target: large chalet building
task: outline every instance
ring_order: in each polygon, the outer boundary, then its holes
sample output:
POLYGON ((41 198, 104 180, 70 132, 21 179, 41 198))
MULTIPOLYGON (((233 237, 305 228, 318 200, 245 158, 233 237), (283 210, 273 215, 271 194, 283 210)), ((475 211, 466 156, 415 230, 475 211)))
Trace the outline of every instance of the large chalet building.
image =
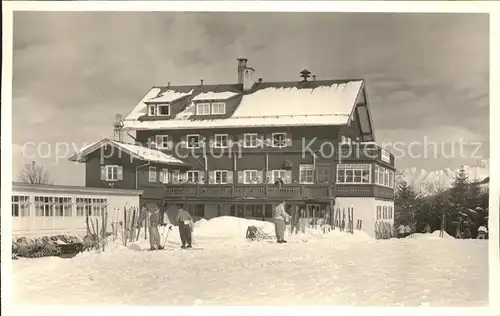
POLYGON ((142 190, 141 202, 164 203, 169 220, 175 216, 175 204, 182 203, 196 217, 210 218, 227 215, 249 218, 271 220, 274 207, 284 198, 290 205, 305 209, 305 216, 314 221, 318 219, 333 222, 335 209, 342 211, 352 208, 356 227, 373 236, 377 220, 393 223, 394 197, 394 156, 376 145, 373 124, 364 80, 317 80, 307 69, 297 74, 297 80, 282 82, 267 82, 261 78, 254 80, 254 69, 247 66, 247 59, 240 58, 237 65, 237 83, 210 85, 201 82, 197 85, 179 86, 170 85, 151 88, 129 114, 115 123, 115 139, 104 139, 83 149, 69 160, 86 163, 86 186, 142 190), (123 142, 122 132, 135 132, 135 144, 123 142))

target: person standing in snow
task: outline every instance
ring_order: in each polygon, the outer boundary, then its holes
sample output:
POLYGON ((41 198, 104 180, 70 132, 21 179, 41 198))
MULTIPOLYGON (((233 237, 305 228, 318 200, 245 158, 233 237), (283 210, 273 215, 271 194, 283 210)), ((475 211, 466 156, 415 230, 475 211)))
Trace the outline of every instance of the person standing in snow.
POLYGON ((398 233, 398 238, 404 238, 405 236, 405 227, 402 222, 398 227, 397 229, 398 233))
POLYGON ((154 205, 150 211, 149 224, 149 237, 151 250, 156 250, 156 249, 160 250, 164 248, 163 247, 161 243, 161 240, 159 231, 158 226, 160 226, 160 211, 158 205, 154 205))
POLYGON ((404 228, 404 237, 410 236, 411 234, 411 227, 408 225, 407 224, 404 228))
POLYGON ((193 224, 193 220, 191 216, 187 211, 183 209, 181 204, 177 204, 177 211, 176 221, 179 228, 179 232, 182 244, 181 248, 184 249, 188 248, 192 248, 191 244, 192 240, 191 236, 193 224))
POLYGON ((290 215, 285 211, 285 201, 281 201, 279 205, 277 207, 276 206, 274 219, 275 223, 275 230, 277 241, 277 243, 285 243, 288 241, 284 240, 285 225, 285 221, 287 221, 290 219, 290 215))

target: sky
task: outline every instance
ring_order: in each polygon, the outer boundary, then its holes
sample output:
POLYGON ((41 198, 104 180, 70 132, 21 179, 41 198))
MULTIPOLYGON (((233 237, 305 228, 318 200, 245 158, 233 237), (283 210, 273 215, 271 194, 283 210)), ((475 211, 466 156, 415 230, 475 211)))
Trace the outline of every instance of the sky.
POLYGON ((116 114, 126 115, 153 85, 198 84, 202 78, 206 84, 235 83, 237 79, 237 57, 249 58, 248 65, 256 69, 254 77, 262 77, 266 81, 300 81, 299 72, 306 67, 320 79, 365 78, 377 143, 392 151, 396 145, 406 154, 397 154, 396 168, 422 168, 429 171, 475 164, 478 159, 489 159, 489 17, 484 14, 335 13, 208 13, 156 12, 15 12, 14 18, 13 99, 13 178, 16 179, 23 166, 33 160, 47 168, 55 184, 84 185, 84 166, 67 160, 78 148, 113 134, 112 127, 116 114))

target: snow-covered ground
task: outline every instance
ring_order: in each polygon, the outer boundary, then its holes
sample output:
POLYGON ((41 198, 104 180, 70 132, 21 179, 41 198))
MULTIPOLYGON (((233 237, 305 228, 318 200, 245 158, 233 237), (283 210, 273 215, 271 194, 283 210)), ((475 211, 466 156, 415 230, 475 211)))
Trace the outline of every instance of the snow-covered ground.
POLYGON ((207 221, 196 222, 194 234, 194 247, 202 250, 181 250, 176 227, 169 233, 168 251, 144 251, 149 245, 143 238, 137 243, 129 243, 126 248, 120 241, 111 242, 104 253, 87 252, 70 259, 51 258, 21 259, 13 262, 13 295, 16 304, 64 304, 189 305, 304 305, 407 306, 485 306, 488 302, 488 242, 484 240, 456 240, 452 238, 439 238, 437 234, 417 235, 406 239, 374 240, 359 232, 352 235, 336 231, 323 235, 308 229, 307 234, 288 237, 289 244, 278 244, 268 241, 250 242, 245 239, 247 225, 255 225, 273 235, 273 224, 230 217, 224 217, 207 221))

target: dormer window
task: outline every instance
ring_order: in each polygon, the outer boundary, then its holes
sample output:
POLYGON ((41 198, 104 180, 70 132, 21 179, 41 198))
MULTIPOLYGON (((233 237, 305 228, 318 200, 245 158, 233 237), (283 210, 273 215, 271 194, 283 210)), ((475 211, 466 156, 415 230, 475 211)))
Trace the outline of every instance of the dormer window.
POLYGON ((225 114, 226 112, 225 107, 225 103, 223 102, 216 102, 212 103, 212 114, 214 115, 218 115, 225 114))
POLYGON ((170 114, 170 105, 168 104, 158 104, 157 107, 157 115, 160 116, 169 116, 170 114))
POLYGON ((196 114, 199 115, 210 115, 211 113, 210 103, 198 103, 196 106, 196 114))
POLYGON ((170 114, 170 104, 166 103, 168 104, 152 104, 148 106, 148 110, 149 116, 169 116, 170 114))

